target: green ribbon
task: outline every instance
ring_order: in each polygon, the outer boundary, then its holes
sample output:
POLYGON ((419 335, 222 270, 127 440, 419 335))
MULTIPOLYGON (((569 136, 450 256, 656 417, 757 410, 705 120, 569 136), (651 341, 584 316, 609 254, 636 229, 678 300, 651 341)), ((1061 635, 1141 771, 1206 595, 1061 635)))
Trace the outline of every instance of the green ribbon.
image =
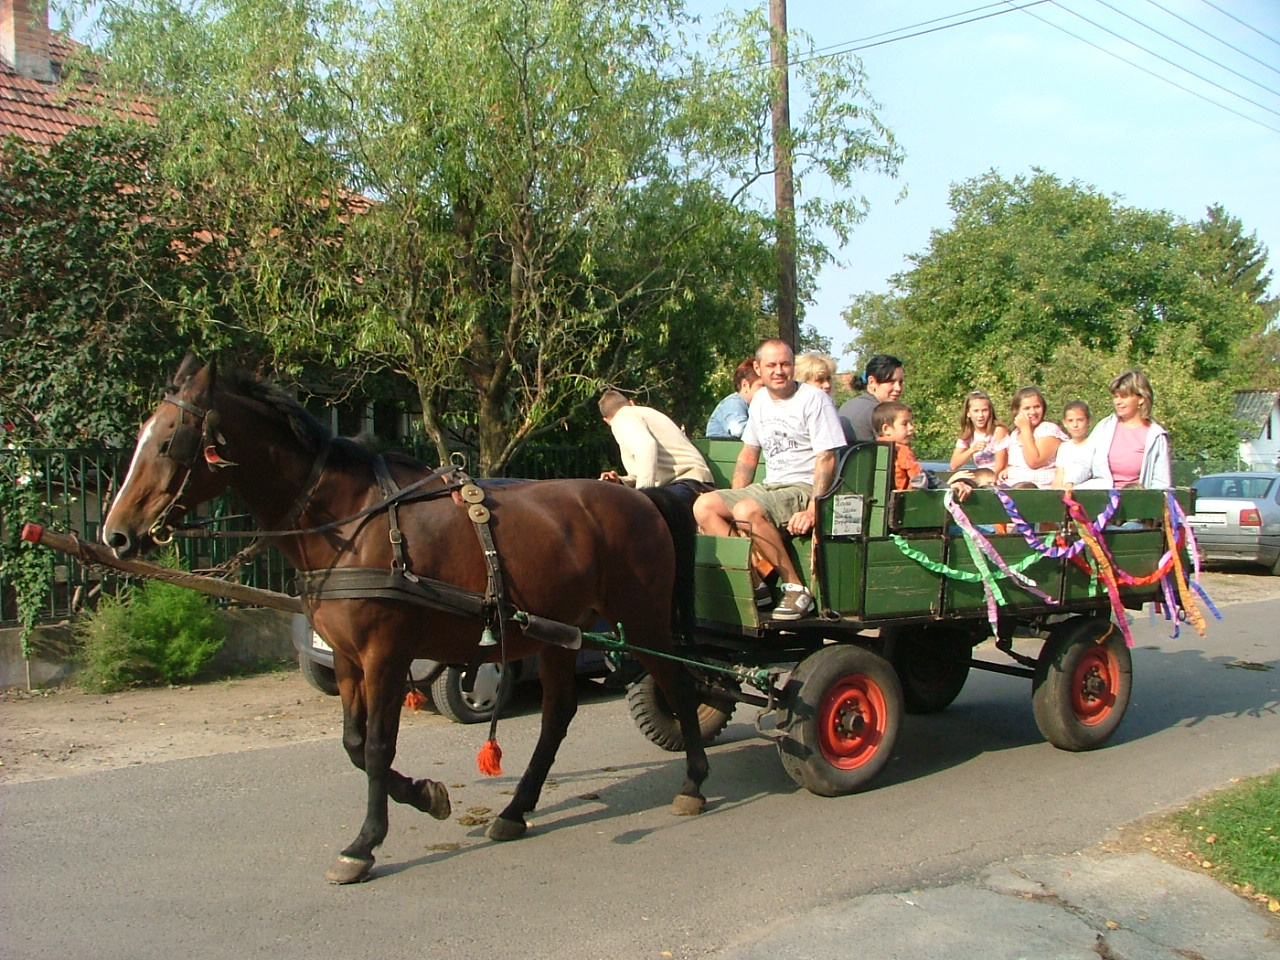
MULTIPOLYGON (((916 561, 930 571, 944 575, 950 578, 967 582, 982 582, 986 580, 1006 579, 1008 575, 1001 571, 991 572, 985 563, 985 558, 974 554, 976 547, 965 537, 966 543, 975 559, 975 565, 987 573, 962 571, 930 559, 924 554, 908 545, 907 541, 897 534, 891 534, 890 538, 905 556, 916 561)), ((1039 554, 1032 552, 1009 568, 1011 572, 1020 573, 1031 566, 1040 559, 1039 554)))

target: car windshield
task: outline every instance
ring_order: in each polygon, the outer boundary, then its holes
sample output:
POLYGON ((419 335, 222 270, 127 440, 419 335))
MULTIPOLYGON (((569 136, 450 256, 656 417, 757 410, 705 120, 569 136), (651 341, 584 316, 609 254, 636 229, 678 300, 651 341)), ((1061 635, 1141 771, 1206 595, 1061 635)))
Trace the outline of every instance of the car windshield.
POLYGON ((1194 485, 1199 496, 1206 497, 1259 500, 1268 498, 1275 481, 1274 477, 1260 475, 1255 477, 1251 476, 1214 476, 1203 478, 1194 485))

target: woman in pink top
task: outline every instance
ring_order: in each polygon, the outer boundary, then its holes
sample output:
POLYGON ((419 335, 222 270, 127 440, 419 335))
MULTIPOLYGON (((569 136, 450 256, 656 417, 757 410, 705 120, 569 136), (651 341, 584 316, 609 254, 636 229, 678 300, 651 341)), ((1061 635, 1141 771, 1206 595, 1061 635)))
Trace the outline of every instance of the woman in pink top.
POLYGON ((1154 393, 1148 379, 1140 370, 1132 369, 1119 374, 1110 384, 1115 413, 1102 420, 1089 436, 1089 457, 1074 476, 1064 476, 1065 481, 1087 487, 1118 489, 1134 485, 1150 489, 1165 489, 1172 486, 1170 450, 1168 435, 1162 426, 1152 419, 1154 393))
POLYGON ((1068 437, 1056 424, 1045 420, 1046 402, 1038 387, 1028 386, 1020 389, 1014 394, 1011 405, 1014 429, 1006 442, 1008 446, 1008 467, 997 475, 1001 483, 1012 484, 1029 482, 1043 488, 1051 487, 1054 479, 1056 455, 1059 445, 1068 437))

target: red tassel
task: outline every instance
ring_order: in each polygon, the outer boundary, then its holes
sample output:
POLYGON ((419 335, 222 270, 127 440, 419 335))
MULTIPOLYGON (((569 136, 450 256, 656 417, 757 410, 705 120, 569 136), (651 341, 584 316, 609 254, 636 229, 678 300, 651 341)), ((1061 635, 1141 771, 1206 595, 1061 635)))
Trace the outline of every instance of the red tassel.
POLYGON ((408 692, 405 698, 404 705, 412 711, 417 712, 423 709, 427 703, 427 699, 418 689, 411 687, 408 692))
POLYGON ((498 776, 502 775, 501 763, 502 751, 496 740, 488 739, 480 750, 477 757, 477 765, 480 773, 486 776, 498 776))

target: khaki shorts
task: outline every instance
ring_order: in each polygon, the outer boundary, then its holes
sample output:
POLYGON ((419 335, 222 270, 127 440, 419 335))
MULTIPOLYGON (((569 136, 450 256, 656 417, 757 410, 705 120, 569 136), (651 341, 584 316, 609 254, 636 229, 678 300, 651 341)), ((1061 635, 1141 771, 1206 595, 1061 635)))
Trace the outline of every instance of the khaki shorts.
POLYGON ((729 509, 742 500, 751 499, 758 503, 771 523, 780 528, 785 528, 794 514, 807 508, 812 497, 812 485, 802 483, 790 484, 753 484, 742 488, 715 491, 729 509))

